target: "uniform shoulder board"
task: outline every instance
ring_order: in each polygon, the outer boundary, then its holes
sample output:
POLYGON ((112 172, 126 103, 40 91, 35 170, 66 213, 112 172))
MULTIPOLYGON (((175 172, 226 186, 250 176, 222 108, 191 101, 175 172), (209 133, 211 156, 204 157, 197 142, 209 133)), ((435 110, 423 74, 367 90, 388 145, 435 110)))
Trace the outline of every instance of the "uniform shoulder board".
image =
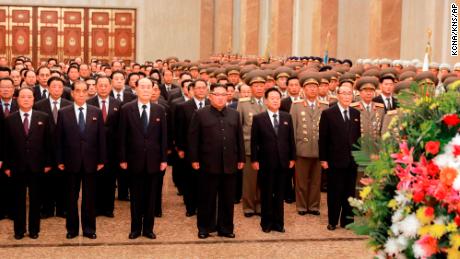
POLYGON ((391 111, 387 111, 386 115, 395 115, 399 112, 396 110, 389 110, 391 111))
POLYGON ((375 102, 375 104, 374 102, 375 107, 381 108, 385 108, 384 104, 375 102))
POLYGON ((355 103, 351 103, 350 106, 353 107, 357 107, 361 104, 358 102, 353 102, 355 103))
POLYGON ((243 98, 239 98, 238 102, 239 100, 239 103, 246 102, 250 101, 252 99, 249 97, 245 97, 243 98))
POLYGON ((299 103, 303 103, 304 101, 300 99, 300 100, 293 101, 293 104, 299 103))
POLYGON ((330 95, 329 98, 332 99, 338 99, 336 96, 332 95, 330 95))
POLYGON ((321 104, 325 105, 329 105, 329 102, 322 100, 318 100, 318 103, 321 104))

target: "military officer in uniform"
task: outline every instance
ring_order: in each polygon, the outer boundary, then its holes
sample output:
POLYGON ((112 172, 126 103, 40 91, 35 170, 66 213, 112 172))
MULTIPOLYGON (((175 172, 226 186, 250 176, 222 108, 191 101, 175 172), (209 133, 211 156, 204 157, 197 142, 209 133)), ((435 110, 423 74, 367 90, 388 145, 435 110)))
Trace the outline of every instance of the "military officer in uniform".
POLYGON ((253 70, 247 74, 245 78, 246 82, 251 88, 251 97, 244 98, 240 98, 237 110, 240 114, 240 118, 242 123, 244 143, 245 144, 246 162, 243 169, 243 193, 242 198, 243 210, 245 217, 250 217, 256 214, 260 214, 260 193, 257 182, 257 172, 251 167, 250 158, 251 152, 250 145, 252 121, 254 116, 266 110, 263 99, 265 88, 265 81, 264 72, 261 70, 253 70))
POLYGON ((303 88, 305 99, 293 103, 290 113, 292 117, 296 144, 296 151, 297 155, 295 171, 295 180, 296 206, 299 215, 311 214, 316 216, 320 215, 320 196, 321 174, 321 166, 318 157, 318 146, 319 122, 322 111, 329 108, 329 102, 318 100, 318 89, 320 80, 314 73, 308 73, 303 76, 300 81, 303 88))

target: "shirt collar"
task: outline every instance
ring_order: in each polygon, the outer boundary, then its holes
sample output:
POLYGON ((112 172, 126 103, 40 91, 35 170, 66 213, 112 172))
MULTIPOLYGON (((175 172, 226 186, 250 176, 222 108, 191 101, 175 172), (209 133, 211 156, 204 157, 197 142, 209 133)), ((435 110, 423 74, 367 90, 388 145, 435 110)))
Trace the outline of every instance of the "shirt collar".
POLYGON ((74 105, 75 110, 79 111, 79 108, 82 107, 83 108, 83 112, 86 112, 87 106, 85 102, 82 106, 78 106, 75 102, 74 105))
MULTIPOLYGON (((25 112, 20 109, 19 108, 19 112, 22 120, 24 118, 24 114, 27 113, 25 112)), ((29 123, 30 122, 32 115, 32 110, 33 112, 32 108, 29 112, 27 112, 29 119, 29 123)))
POLYGON ((97 99, 98 97, 98 102, 101 103, 103 101, 107 102, 105 103, 108 104, 109 102, 109 97, 108 96, 104 99, 102 99, 98 94, 97 99))
POLYGON ((150 109, 150 102, 149 102, 145 104, 141 103, 143 102, 138 101, 138 107, 141 111, 143 109, 142 106, 145 105, 147 106, 147 109, 150 109))
POLYGON ((277 114, 278 119, 279 117, 279 111, 273 112, 269 110, 267 110, 268 113, 270 118, 272 119, 273 118, 273 114, 277 114))
POLYGON ((346 109, 348 113, 349 108, 346 108, 342 107, 340 103, 337 103, 337 104, 339 108, 341 113, 343 114, 343 113, 346 109))
POLYGON ((311 102, 310 100, 307 100, 308 106, 310 107, 313 106, 311 105, 316 106, 316 101, 311 102))
POLYGON ((56 100, 57 104, 60 104, 61 100, 61 98, 56 99, 58 100, 53 99, 50 95, 49 100, 51 104, 55 104, 54 103, 56 100))

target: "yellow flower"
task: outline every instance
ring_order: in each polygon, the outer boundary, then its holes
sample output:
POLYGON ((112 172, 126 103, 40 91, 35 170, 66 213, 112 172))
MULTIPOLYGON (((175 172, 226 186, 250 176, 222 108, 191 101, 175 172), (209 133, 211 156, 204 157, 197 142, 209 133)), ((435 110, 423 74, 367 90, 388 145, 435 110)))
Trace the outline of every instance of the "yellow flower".
POLYGON ((382 140, 384 140, 384 141, 391 137, 390 131, 389 133, 388 131, 386 132, 382 135, 382 140))
POLYGON ((432 109, 436 109, 438 107, 438 103, 434 102, 436 103, 432 103, 429 108, 432 109))
POLYGON ((421 222, 422 225, 425 225, 431 222, 434 218, 434 212, 433 208, 427 207, 422 207, 417 210, 416 215, 417 219, 421 222))
POLYGON ((457 230, 457 226, 455 222, 452 222, 448 224, 446 228, 448 232, 456 232, 457 230))
POLYGON ((452 248, 447 249, 447 259, 456 259, 460 258, 460 251, 457 249, 450 247, 452 248))
POLYGON ((429 234, 430 234, 431 228, 431 226, 424 226, 420 228, 418 232, 419 235, 422 236, 429 234))
POLYGON ((456 233, 457 234, 452 234, 450 237, 450 242, 452 247, 458 249, 460 246, 460 234, 456 233))
POLYGON ((371 191, 371 187, 369 186, 364 187, 360 192, 360 196, 362 200, 363 198, 363 200, 368 196, 371 191))
POLYGON ((397 205, 397 203, 395 199, 393 199, 389 201, 387 206, 390 208, 395 209, 397 205))
POLYGON ((435 224, 431 226, 431 230, 430 233, 434 238, 439 239, 445 234, 447 230, 445 225, 439 224, 435 224))

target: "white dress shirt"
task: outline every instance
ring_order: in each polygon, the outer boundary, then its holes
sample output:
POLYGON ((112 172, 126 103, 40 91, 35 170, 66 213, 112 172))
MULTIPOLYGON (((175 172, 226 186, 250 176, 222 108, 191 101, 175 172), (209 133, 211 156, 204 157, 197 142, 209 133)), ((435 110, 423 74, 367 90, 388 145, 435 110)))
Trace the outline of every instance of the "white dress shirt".
POLYGON ((278 125, 280 121, 279 112, 280 111, 273 112, 269 110, 267 110, 269 117, 273 127, 275 127, 273 115, 275 114, 277 115, 278 125))
POLYGON ((346 120, 345 117, 344 112, 346 109, 348 118, 350 121, 350 115, 349 108, 345 108, 340 105, 340 103, 337 103, 338 106, 340 110, 342 117, 344 121, 346 120))
POLYGON ((83 113, 85 123, 86 121, 87 107, 86 103, 81 106, 78 106, 75 102, 74 105, 74 109, 77 121, 77 125, 79 121, 79 116, 80 112, 79 108, 82 107, 83 109, 82 111, 83 113))
POLYGON ((31 110, 27 112, 25 112, 20 109, 19 111, 21 118, 22 123, 24 123, 25 116, 23 115, 26 113, 28 114, 28 119, 29 125, 28 123, 29 129, 30 129, 32 114, 32 108, 31 110))
POLYGON ((58 111, 60 108, 61 98, 60 98, 56 100, 54 100, 51 96, 49 99, 51 110, 53 110, 54 106, 54 102, 58 102, 56 103, 57 109, 58 111))
POLYGON ((140 117, 142 117, 142 114, 143 110, 142 106, 145 105, 147 106, 146 110, 147 116, 147 121, 149 121, 150 113, 150 102, 149 102, 145 104, 142 103, 138 101, 138 106, 140 117))
POLYGON ((102 101, 105 101, 105 104, 106 108, 105 106, 106 111, 105 111, 107 115, 109 111, 109 97, 107 97, 104 99, 102 99, 102 98, 98 96, 98 100, 99 106, 102 110, 102 101))

